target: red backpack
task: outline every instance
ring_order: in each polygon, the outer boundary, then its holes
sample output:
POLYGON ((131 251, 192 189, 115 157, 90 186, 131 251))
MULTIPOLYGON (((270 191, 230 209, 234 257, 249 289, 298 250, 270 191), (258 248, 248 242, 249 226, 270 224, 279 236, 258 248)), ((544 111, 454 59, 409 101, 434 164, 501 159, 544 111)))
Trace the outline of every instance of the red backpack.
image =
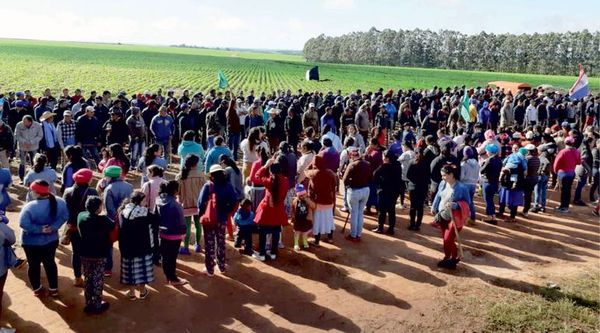
POLYGON ((217 208, 216 195, 214 192, 214 185, 211 181, 209 184, 209 199, 204 212, 200 218, 200 221, 203 226, 210 227, 216 227, 218 222, 217 221, 217 208))

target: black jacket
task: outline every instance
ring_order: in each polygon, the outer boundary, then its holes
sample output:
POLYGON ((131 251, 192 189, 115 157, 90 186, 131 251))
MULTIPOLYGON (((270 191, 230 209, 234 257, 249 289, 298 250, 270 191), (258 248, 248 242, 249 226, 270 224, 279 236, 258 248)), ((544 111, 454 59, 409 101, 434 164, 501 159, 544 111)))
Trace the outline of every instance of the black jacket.
POLYGON ((393 197, 397 197, 405 186, 404 182, 403 182, 401 177, 402 171, 402 165, 398 162, 394 161, 393 163, 383 163, 380 167, 376 169, 373 175, 373 181, 376 185, 378 194, 381 193, 393 197))
POLYGON ((431 175, 427 160, 424 158, 419 162, 413 161, 409 166, 407 172, 407 179, 409 180, 408 187, 409 191, 416 191, 422 193, 427 193, 431 179, 431 175))
POLYGON ((119 247, 122 257, 130 259, 137 257, 143 257, 152 253, 152 225, 156 223, 157 216, 153 214, 149 214, 147 208, 132 204, 128 204, 120 213, 119 247))
POLYGON ((483 163, 480 169, 480 173, 481 175, 482 181, 491 184, 498 184, 502 167, 502 162, 501 158, 497 156, 493 156, 493 157, 486 159, 483 163))
POLYGON ((0 125, 0 150, 3 150, 8 152, 12 152, 14 149, 14 138, 13 133, 11 129, 7 124, 2 124, 4 125, 0 125))

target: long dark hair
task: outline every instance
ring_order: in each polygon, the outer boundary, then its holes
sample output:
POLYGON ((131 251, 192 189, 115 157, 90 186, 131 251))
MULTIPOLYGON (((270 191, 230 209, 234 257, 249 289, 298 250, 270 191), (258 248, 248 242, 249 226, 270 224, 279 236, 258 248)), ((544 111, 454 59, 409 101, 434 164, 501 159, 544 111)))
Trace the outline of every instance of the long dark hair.
POLYGON ((161 184, 159 190, 159 194, 166 194, 170 196, 174 196, 178 193, 179 189, 179 182, 175 180, 171 180, 169 181, 161 184))
POLYGON ((256 142, 260 140, 260 129, 255 127, 251 129, 247 138, 250 151, 254 151, 256 144, 256 142))
POLYGON ((238 167, 235 162, 232 158, 224 154, 220 156, 220 163, 222 163, 226 165, 227 166, 232 168, 237 175, 241 174, 241 173, 238 167))
MULTIPOLYGON (((56 197, 51 193, 49 193, 47 197, 49 201, 50 211, 50 216, 53 220, 56 217, 57 213, 57 204, 56 197)), ((53 186, 46 181, 44 180, 36 180, 35 183, 37 183, 42 186, 47 187, 53 186)), ((37 199, 39 200, 42 199, 46 199, 46 197, 41 197, 37 199)), ((41 154, 38 155, 43 155, 45 159, 45 155, 41 154)))
POLYGON ((258 149, 259 154, 261 161, 261 165, 263 165, 264 166, 267 162, 269 158, 267 149, 262 146, 259 146, 258 149))
POLYGON ((127 173, 129 170, 131 165, 129 160, 125 154, 122 145, 117 143, 114 143, 109 146, 110 153, 111 157, 116 159, 123 163, 124 167, 124 173, 127 173))
POLYGON ((159 151, 160 147, 158 144, 152 144, 146 148, 144 155, 144 163, 146 167, 150 166, 153 162, 155 158, 155 153, 159 151))
POLYGON ((76 171, 83 168, 87 168, 89 166, 88 165, 87 161, 83 158, 83 152, 81 147, 73 145, 70 145, 65 148, 65 153, 71 165, 71 168, 75 171, 76 171))
POLYGON ((271 173, 272 179, 271 198, 273 207, 274 205, 278 203, 279 192, 281 173, 281 165, 277 162, 274 163, 270 165, 269 172, 271 173))
POLYGON ((188 176, 192 169, 196 168, 199 162, 199 158, 196 154, 191 154, 185 157, 184 166, 181 171, 181 175, 180 179, 183 180, 187 179, 188 176))
POLYGON ((34 157, 34 163, 33 168, 34 172, 39 173, 43 171, 48 161, 47 157, 45 154, 39 153, 34 157))

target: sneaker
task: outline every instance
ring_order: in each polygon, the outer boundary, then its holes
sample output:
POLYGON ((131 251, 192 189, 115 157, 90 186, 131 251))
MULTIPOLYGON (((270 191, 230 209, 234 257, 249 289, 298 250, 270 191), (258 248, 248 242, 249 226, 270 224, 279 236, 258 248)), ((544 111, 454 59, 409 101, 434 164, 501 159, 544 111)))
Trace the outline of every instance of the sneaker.
POLYGON ((133 301, 137 300, 137 298, 134 291, 129 290, 126 294, 126 296, 129 300, 133 301))
POLYGON ((24 267, 26 265, 27 261, 26 259, 17 259, 17 260, 14 266, 12 267, 15 269, 20 269, 24 267))
POLYGON ((344 238, 347 240, 355 243, 359 242, 359 241, 358 237, 354 237, 350 235, 348 235, 344 238))
POLYGON ((142 300, 146 299, 149 295, 149 291, 146 287, 140 294, 139 299, 142 300))
POLYGON ((112 271, 105 271, 104 273, 104 277, 107 278, 111 278, 112 276, 112 271))
POLYGON ((372 232, 380 234, 383 234, 384 233, 383 229, 379 228, 374 228, 376 229, 372 229, 372 232))
POLYGON ((309 243, 308 242, 304 242, 303 247, 304 249, 308 249, 309 247, 309 243))
POLYGON ((74 281, 73 285, 74 287, 83 288, 84 286, 84 281, 80 276, 79 278, 75 278, 74 281))
POLYGON ((269 253, 269 256, 271 260, 276 260, 277 256, 277 255, 273 253, 269 253))
POLYGON ((339 211, 343 212, 347 212, 350 210, 346 207, 343 207, 339 209, 341 210, 339 211))
POLYGON ((299 245, 295 245, 294 247, 294 251, 298 252, 298 251, 302 250, 301 249, 299 245))
POLYGON ((58 289, 56 288, 53 289, 51 288, 48 289, 49 295, 49 296, 54 297, 58 297, 59 295, 58 289))
POLYGON ((189 248, 187 247, 181 247, 179 251, 179 254, 182 255, 189 255, 191 254, 189 248))
POLYGON ((286 246, 282 243, 284 242, 279 242, 278 247, 280 249, 284 249, 285 247, 286 246))
POLYGON ((554 209, 556 210, 556 211, 560 213, 569 213, 569 209, 567 208, 559 207, 554 209))
POLYGON ((457 268, 456 267, 457 261, 454 260, 456 259, 445 259, 439 262, 438 262, 437 266, 441 268, 450 269, 452 270, 457 268))
POLYGON ((265 260, 265 256, 261 255, 257 252, 256 252, 252 254, 252 257, 262 262, 266 261, 265 260))
POLYGON ((195 247, 195 252, 197 253, 201 253, 202 251, 202 249, 201 245, 197 244, 195 247))
POLYGON ((1 327, 0 328, 0 333, 15 333, 16 331, 17 330, 13 328, 1 327))
POLYGON ((39 288, 33 291, 35 297, 42 297, 44 294, 44 290, 43 286, 40 286, 39 288))
POLYGON ((529 215, 529 213, 527 212, 522 212, 522 216, 527 218, 529 215))
POLYGON ((176 279, 178 280, 168 281, 169 286, 170 285, 175 286, 182 286, 188 283, 188 281, 184 279, 176 279))

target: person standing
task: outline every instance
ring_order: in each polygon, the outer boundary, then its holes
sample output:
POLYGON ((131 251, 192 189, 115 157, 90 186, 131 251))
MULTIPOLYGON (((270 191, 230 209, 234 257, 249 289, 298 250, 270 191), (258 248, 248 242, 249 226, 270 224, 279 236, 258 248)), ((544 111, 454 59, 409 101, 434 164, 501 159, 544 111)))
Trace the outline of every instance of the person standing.
POLYGON ((9 160, 9 156, 12 156, 14 149, 14 137, 12 129, 5 123, 0 119, 0 168, 10 168, 9 160))
POLYGON ((565 149, 560 150, 557 155, 554 162, 553 167, 554 172, 558 175, 561 187, 560 206, 556 208, 557 211, 563 213, 568 213, 571 195, 571 189, 575 175, 575 169, 577 165, 581 164, 581 156, 579 150, 575 148, 575 141, 573 137, 570 136, 565 139, 565 149))
POLYGON ((409 180, 407 186, 409 191, 410 201, 410 209, 409 213, 410 219, 409 230, 415 231, 419 231, 422 221, 424 213, 424 204, 428 194, 431 180, 430 167, 430 163, 425 152, 426 149, 418 148, 415 156, 415 160, 410 163, 406 172, 406 178, 409 180))
POLYGON ((357 150, 351 150, 350 155, 351 161, 348 166, 342 179, 344 185, 348 188, 347 199, 348 205, 350 209, 351 225, 351 232, 345 239, 354 242, 359 242, 361 239, 362 228, 363 228, 364 211, 369 195, 369 185, 372 175, 371 167, 369 163, 362 158, 357 150))
POLYGON ((54 124, 54 116, 57 114, 50 112, 44 112, 40 118, 42 126, 43 134, 43 139, 41 140, 40 149, 45 153, 48 158, 48 162, 51 168, 55 170, 57 166, 59 157, 61 152, 59 143, 59 139, 56 128, 54 124))
POLYGON ((470 212, 470 219, 467 223, 473 223, 476 218, 476 212, 473 200, 475 193, 480 172, 480 168, 479 164, 477 160, 477 156, 476 152, 474 148, 470 146, 463 147, 463 159, 461 163, 460 172, 460 182, 467 187, 471 199, 469 208, 470 212))
POLYGON ((186 232, 186 227, 182 205, 175 199, 179 192, 179 183, 174 180, 161 184, 159 197, 156 200, 156 211, 159 220, 160 236, 160 247, 162 259, 162 267, 168 284, 174 286, 179 286, 187 284, 187 280, 179 278, 176 273, 176 262, 180 247, 181 241, 186 232))
POLYGON ((76 130, 76 124, 73 120, 71 111, 66 110, 63 114, 63 119, 57 125, 57 132, 58 142, 60 147, 63 152, 66 147, 76 144, 75 134, 76 130))
POLYGON ((288 190, 288 180, 286 176, 282 174, 280 163, 274 163, 274 159, 269 159, 266 164, 258 172, 256 176, 264 186, 266 191, 265 196, 259 204, 255 218, 255 222, 258 226, 259 238, 259 252, 252 256, 259 261, 264 261, 267 254, 266 245, 267 234, 272 236, 270 253, 268 253, 271 260, 275 260, 277 256, 278 247, 281 231, 281 227, 287 225, 287 214, 285 208, 285 200, 288 190))
POLYGON ((202 249, 200 241, 202 236, 202 229, 200 225, 200 218, 198 211, 197 199, 204 184, 204 174, 198 167, 200 159, 196 154, 190 154, 185 157, 184 165, 181 171, 176 178, 179 182, 180 191, 179 192, 179 201, 183 207, 186 226, 186 233, 183 246, 180 250, 180 254, 185 255, 190 255, 189 249, 192 226, 193 222, 195 229, 195 242, 196 240, 195 252, 200 253, 202 249))
POLYGON ((197 143, 195 140, 196 135, 194 131, 189 130, 184 133, 182 137, 182 141, 178 148, 178 155, 180 158, 180 168, 183 169, 186 159, 191 155, 196 155, 198 158, 198 165, 195 167, 201 171, 204 170, 202 163, 203 163, 205 156, 204 150, 201 144, 197 143))
POLYGON ((72 248, 71 260, 74 276, 74 281, 73 285, 76 287, 84 287, 84 282, 82 278, 81 250, 82 244, 81 237, 77 228, 77 220, 79 213, 85 211, 85 204, 88 197, 99 195, 94 188, 88 186, 93 176, 93 172, 89 169, 84 168, 79 170, 73 174, 72 178, 75 183, 75 185, 66 189, 63 194, 63 198, 66 203, 69 213, 69 218, 67 221, 68 232, 72 248))
POLYGON ((396 222, 395 204, 401 190, 405 185, 403 180, 399 176, 402 172, 402 167, 393 151, 387 150, 383 156, 383 164, 376 169, 373 174, 373 184, 377 192, 378 216, 378 227, 372 231, 380 234, 384 233, 384 228, 386 217, 388 218, 388 228, 385 232, 389 235, 393 235, 396 222))
POLYGON ((44 293, 40 280, 40 265, 43 264, 48 282, 48 290, 51 297, 58 297, 58 276, 55 255, 58 244, 58 230, 69 219, 69 212, 63 199, 55 197, 50 191, 50 184, 43 180, 36 180, 29 186, 33 194, 34 200, 27 203, 23 208, 20 214, 19 224, 22 230, 22 245, 26 255, 28 263, 28 276, 30 284, 36 297, 41 297, 44 293))
POLYGON ((236 200, 236 196, 233 188, 228 180, 224 170, 221 165, 215 164, 209 169, 210 180, 204 184, 198 198, 198 212, 201 216, 202 227, 204 232, 205 248, 205 268, 202 272, 211 278, 214 274, 215 259, 221 273, 225 273, 226 269, 225 264, 226 257, 225 244, 225 237, 227 221, 230 215, 234 211, 236 200))
POLYGON ((313 223, 312 230, 315 240, 314 244, 318 247, 322 235, 327 235, 327 241, 331 243, 333 240, 333 233, 335 228, 333 212, 335 208, 336 188, 338 180, 336 174, 331 169, 327 168, 325 159, 318 154, 314 159, 313 168, 304 172, 308 182, 308 197, 315 203, 314 212, 312 218, 313 223))
MULTIPOLYGON (((133 186, 121 178, 122 172, 121 166, 108 166, 104 171, 104 175, 109 181, 108 185, 104 191, 104 200, 103 200, 108 218, 114 221, 118 220, 118 209, 124 200, 130 197, 130 196, 133 191, 133 186)), ((112 275, 113 262, 112 257, 112 247, 109 247, 107 254, 107 259, 104 273, 105 277, 111 277, 112 275)))
POLYGON ((155 143, 156 143, 162 146, 163 156, 169 165, 170 161, 170 149, 171 140, 175 130, 174 121, 172 117, 167 113, 167 107, 161 106, 159 109, 159 114, 153 117, 150 125, 150 129, 153 135, 155 143))
POLYGON ((237 162, 237 157, 240 144, 241 132, 241 127, 240 118, 237 113, 237 108, 235 99, 232 99, 229 103, 226 115, 227 119, 228 146, 232 153, 233 160, 237 162))
MULTIPOLYGON (((51 185, 49 190, 53 194, 55 194, 55 190, 54 183, 56 182, 57 178, 56 172, 47 166, 48 159, 47 159, 46 155, 38 153, 34 158, 34 164, 32 169, 28 171, 28 172, 24 178, 23 182, 26 187, 29 187, 35 181, 40 179, 45 181, 51 185)), ((29 190, 26 195, 26 201, 28 202, 34 199, 33 191, 29 190)))
POLYGON ((106 264, 106 254, 112 247, 113 243, 117 237, 116 223, 105 215, 101 215, 103 206, 100 197, 96 196, 91 196, 86 199, 85 206, 86 210, 80 213, 77 218, 77 228, 81 238, 81 261, 85 278, 85 290, 84 292, 86 305, 83 311, 88 314, 99 314, 105 311, 109 308, 109 303, 102 301, 103 283, 103 271, 106 264))
POLYGON ((141 116, 140 108, 136 107, 131 107, 131 115, 127 118, 126 123, 128 127, 129 131, 130 149, 131 160, 130 162, 131 166, 137 166, 139 161, 142 157, 144 152, 147 139, 147 129, 144 120, 141 116))
POLYGON ((524 147, 528 152, 526 157, 527 165, 527 169, 525 173, 524 186, 524 199, 523 216, 528 217, 529 210, 531 209, 532 197, 535 187, 539 180, 538 175, 539 170, 540 166, 540 160, 538 156, 538 152, 534 144, 528 144, 524 147))
POLYGON ((81 146, 84 152, 84 156, 87 158, 92 158, 97 165, 100 161, 98 149, 101 145, 100 131, 101 127, 99 120, 95 117, 95 108, 89 105, 85 110, 85 115, 78 118, 76 125, 76 131, 75 136, 77 145, 81 146))
POLYGON ((498 191, 499 180, 502 167, 502 161, 498 154, 500 150, 498 148, 495 144, 489 143, 484 147, 488 157, 482 162, 480 169, 482 193, 486 208, 486 217, 482 221, 491 224, 496 225, 497 223, 495 216, 495 208, 494 197, 498 191))
POLYGON ((142 206, 142 202, 145 196, 141 191, 134 191, 127 202, 124 202, 120 209, 119 222, 119 233, 118 237, 121 256, 121 282, 129 287, 127 297, 131 300, 136 300, 136 288, 139 293, 139 299, 145 299, 149 294, 146 284, 152 283, 155 278, 154 274, 153 255, 154 240, 152 236, 152 227, 155 223, 156 216, 150 213, 147 207, 142 206))
POLYGON ((44 138, 42 127, 39 123, 35 122, 31 116, 27 115, 22 118, 22 121, 16 124, 15 135, 19 152, 19 171, 18 171, 21 182, 24 180, 26 163, 28 158, 31 165, 33 165, 34 157, 39 148, 40 141, 44 138))

